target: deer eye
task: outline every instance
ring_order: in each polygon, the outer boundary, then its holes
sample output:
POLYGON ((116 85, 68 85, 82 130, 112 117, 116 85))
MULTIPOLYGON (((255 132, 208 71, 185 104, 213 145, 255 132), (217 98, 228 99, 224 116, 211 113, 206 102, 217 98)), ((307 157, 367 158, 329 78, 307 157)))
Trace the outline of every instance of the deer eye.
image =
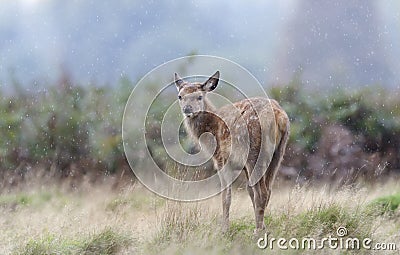
POLYGON ((202 96, 198 96, 198 100, 202 100, 203 97, 202 96))
POLYGON ((182 96, 179 95, 178 98, 180 101, 182 98, 182 96))

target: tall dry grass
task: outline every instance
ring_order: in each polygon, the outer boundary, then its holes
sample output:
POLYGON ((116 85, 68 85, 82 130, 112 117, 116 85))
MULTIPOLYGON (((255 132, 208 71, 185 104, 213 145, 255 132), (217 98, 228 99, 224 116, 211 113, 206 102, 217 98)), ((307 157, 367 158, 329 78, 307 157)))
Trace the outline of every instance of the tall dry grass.
MULTIPOLYGON (((281 250, 260 250, 252 233, 254 228, 253 212, 250 200, 243 189, 236 188, 233 193, 231 227, 228 233, 222 234, 220 225, 221 203, 219 195, 207 200, 194 203, 180 203, 162 199, 139 185, 127 187, 117 192, 104 185, 100 187, 88 187, 73 191, 57 187, 39 187, 0 194, 0 254, 205 254, 239 254, 250 253, 263 254, 267 253, 280 254, 281 250)), ((346 226, 351 237, 370 238, 377 242, 397 243, 397 253, 400 248, 400 212, 396 205, 396 198, 400 197, 400 184, 394 181, 371 186, 361 185, 331 191, 327 186, 288 186, 278 182, 273 192, 266 216, 267 230, 271 236, 288 238, 309 236, 319 239, 335 233, 338 226, 346 226)), ((322 251, 288 250, 289 254, 310 253, 318 254, 322 251)), ((345 251, 325 249, 324 254, 338 254, 345 251)), ((371 251, 363 251, 366 255, 371 251)))

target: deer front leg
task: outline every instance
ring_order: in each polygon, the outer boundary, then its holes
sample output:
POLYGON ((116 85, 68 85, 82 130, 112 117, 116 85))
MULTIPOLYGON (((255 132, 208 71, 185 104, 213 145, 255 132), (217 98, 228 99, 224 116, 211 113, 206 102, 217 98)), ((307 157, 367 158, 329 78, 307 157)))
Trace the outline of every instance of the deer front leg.
POLYGON ((231 185, 229 185, 226 189, 222 191, 222 205, 223 209, 222 220, 222 230, 225 234, 229 229, 230 224, 229 219, 229 214, 231 202, 231 185))
POLYGON ((222 215, 222 232, 225 233, 229 230, 230 223, 229 222, 229 214, 231 203, 231 184, 227 185, 231 177, 229 173, 225 172, 225 174, 220 171, 223 167, 223 160, 215 160, 214 162, 214 166, 218 169, 218 173, 220 180, 221 186, 223 189, 221 193, 222 205, 223 210, 222 215))
POLYGON ((254 210, 255 208, 254 195, 253 188, 249 185, 248 184, 246 188, 249 195, 250 196, 253 207, 254 210))
MULTIPOLYGON (((253 189, 249 184, 249 182, 246 186, 247 191, 251 199, 252 204, 253 206, 253 210, 255 209, 254 194, 253 189)), ((249 178, 250 174, 249 174, 247 169, 250 169, 250 167, 248 168, 244 168, 243 170, 245 173, 247 181, 249 180, 249 178)))

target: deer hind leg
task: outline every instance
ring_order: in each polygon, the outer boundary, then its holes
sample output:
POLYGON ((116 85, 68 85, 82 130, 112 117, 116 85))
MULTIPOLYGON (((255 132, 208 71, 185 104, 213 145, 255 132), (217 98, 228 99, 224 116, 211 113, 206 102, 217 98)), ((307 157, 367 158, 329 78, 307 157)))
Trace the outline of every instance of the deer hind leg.
POLYGON ((277 158, 274 154, 274 156, 271 163, 268 167, 266 172, 263 178, 264 180, 265 192, 266 198, 266 206, 268 205, 271 195, 271 190, 275 177, 277 171, 280 163, 281 158, 277 158))
POLYGON ((267 188, 265 175, 263 175, 257 183, 250 187, 250 176, 256 171, 255 173, 263 173, 262 169, 267 167, 262 163, 254 166, 250 164, 246 165, 246 169, 245 173, 248 180, 247 189, 252 201, 255 217, 256 227, 255 234, 261 230, 265 230, 264 215, 265 211, 269 198, 270 193, 267 188), (253 169, 252 171, 248 171, 249 169, 253 169))
POLYGON ((254 195, 254 209, 256 225, 256 229, 255 232, 257 232, 265 229, 264 216, 265 211, 267 203, 268 203, 269 197, 270 192, 266 189, 265 180, 263 176, 256 184, 252 187, 254 195))
POLYGON ((267 207, 271 196, 271 187, 273 183, 274 179, 274 177, 272 176, 267 172, 265 176, 264 175, 264 180, 265 190, 266 202, 265 207, 267 207))

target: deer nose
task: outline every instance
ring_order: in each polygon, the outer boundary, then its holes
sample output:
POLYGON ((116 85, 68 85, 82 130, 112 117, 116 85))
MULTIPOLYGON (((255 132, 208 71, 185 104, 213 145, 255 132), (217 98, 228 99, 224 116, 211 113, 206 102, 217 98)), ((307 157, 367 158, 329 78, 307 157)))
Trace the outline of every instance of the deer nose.
POLYGON ((185 105, 183 108, 183 112, 186 114, 192 113, 193 111, 192 106, 190 105, 185 105))

